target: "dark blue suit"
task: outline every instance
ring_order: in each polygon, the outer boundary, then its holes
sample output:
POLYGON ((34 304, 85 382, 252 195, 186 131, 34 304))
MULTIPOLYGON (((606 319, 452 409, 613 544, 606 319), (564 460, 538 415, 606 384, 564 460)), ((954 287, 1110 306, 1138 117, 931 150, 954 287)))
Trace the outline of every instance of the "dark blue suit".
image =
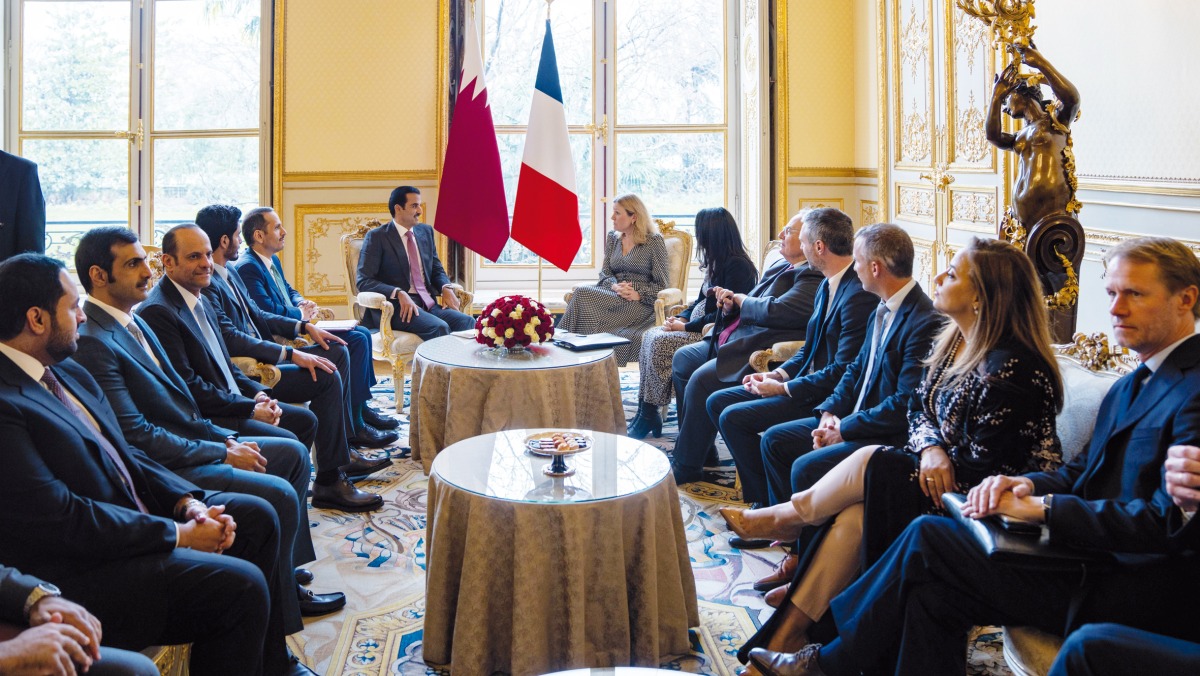
POLYGON ((1184 525, 1180 513, 1162 489, 1162 468, 1168 446, 1176 444, 1200 445, 1200 336, 1193 336, 1174 350, 1134 400, 1134 377, 1129 375, 1113 386, 1100 407, 1096 433, 1087 451, 1056 472, 1031 474, 1036 494, 1054 493, 1048 526, 1051 541, 1117 553, 1118 566, 1110 570, 1037 571, 989 561, 964 525, 942 517, 923 517, 914 522, 863 577, 834 600, 831 607, 841 638, 822 650, 821 664, 830 675, 895 668, 896 673, 961 674, 965 668, 964 642, 971 626, 982 624, 1027 625, 1062 635, 1087 622, 1117 622, 1191 641, 1200 640, 1200 623, 1195 622, 1195 609, 1200 603, 1200 586, 1196 578, 1200 527, 1195 520, 1184 525))
POLYGON ((83 367, 68 359, 52 367, 57 379, 91 417, 126 467, 133 485, 127 488, 116 465, 98 443, 95 429, 72 414, 64 404, 5 355, 0 355, 0 435, 4 469, 0 474, 0 560, 59 586, 67 597, 85 606, 103 622, 105 642, 120 648, 141 649, 154 644, 194 643, 190 667, 192 674, 257 673, 264 667, 271 673, 282 671, 287 660, 281 608, 270 591, 280 588, 278 521, 271 506, 256 497, 233 494, 206 494, 126 444, 103 392, 83 367), (209 505, 224 504, 237 523, 237 539, 224 556, 175 548, 176 530, 172 517, 176 504, 184 495, 203 497, 209 505), (131 489, 147 507, 148 514, 138 510, 131 489))
POLYGON ((767 348, 777 341, 805 339, 805 329, 813 310, 813 302, 822 279, 821 274, 806 264, 796 267, 785 260, 768 270, 743 301, 736 317, 738 324, 724 345, 717 346, 716 342, 726 323, 734 321, 733 317, 726 317, 705 340, 682 347, 672 357, 672 378, 674 383, 679 423, 679 434, 674 447, 672 463, 678 478, 699 477, 707 450, 715 441, 716 427, 705 412, 705 402, 710 394, 750 373, 748 359, 754 351, 767 348))
MULTIPOLYGON (((401 319, 398 301, 391 298, 394 292, 407 293, 411 283, 408 256, 396 224, 391 222, 367 232, 360 254, 357 272, 357 284, 360 291, 381 293, 391 302, 396 311, 391 320, 393 329, 413 333, 426 340, 445 335, 449 332, 473 328, 474 320, 467 314, 438 306, 420 310, 420 314, 407 323, 401 319)), ((443 286, 452 283, 437 256, 433 227, 420 223, 412 228, 422 264, 424 283, 431 296, 436 300, 443 286)), ((379 327, 380 313, 375 310, 366 310, 363 323, 370 328, 379 327)), ((420 307, 422 301, 414 296, 413 301, 420 307)))
MULTIPOLYGON (((205 489, 243 493, 260 497, 271 504, 280 520, 281 566, 284 571, 316 559, 308 526, 306 493, 311 471, 308 450, 296 440, 276 437, 248 437, 241 440, 255 442, 268 461, 266 474, 238 469, 225 463, 226 451, 225 439, 234 433, 204 419, 185 383, 168 361, 166 353, 150 328, 141 318, 133 317, 162 367, 156 365, 139 343, 112 315, 89 300, 83 305, 88 321, 80 327, 79 348, 74 359, 85 367, 102 388, 115 413, 127 443, 145 450, 149 456, 171 471, 205 489)), ((285 618, 295 618, 296 624, 288 627, 290 633, 301 629, 294 593, 280 597, 285 605, 285 618)))
POLYGON ((1088 624, 1068 637, 1049 672, 1049 676, 1125 676, 1138 673, 1151 674, 1200 674, 1200 643, 1176 639, 1116 624, 1088 624))
MULTIPOLYGON (((861 353, 868 320, 880 298, 864 289, 852 264, 844 274, 831 301, 828 296, 828 280, 823 280, 818 290, 815 308, 809 321, 806 345, 782 366, 791 379, 788 384, 791 395, 763 398, 744 389, 740 384, 714 393, 705 403, 710 420, 719 427, 739 470, 743 485, 743 497, 748 502, 768 503, 769 498, 767 481, 760 448, 760 433, 782 423, 810 419, 814 406, 834 391, 848 367, 861 353)), ((786 477, 781 490, 788 495, 786 477)))
MULTIPOLYGON (((286 298, 272 281, 271 274, 260 257, 249 249, 242 251, 239 260, 226 266, 231 273, 230 278, 232 290, 241 295, 253 316, 246 319, 251 320, 265 339, 273 333, 293 338, 295 322, 301 319, 301 312, 297 305, 304 300, 290 285, 283 276, 278 256, 272 256, 272 267, 277 270, 285 288, 286 298), (288 332, 274 331, 265 334, 262 329, 280 324, 270 321, 276 318, 292 320, 292 327, 288 332)), ((372 361, 370 329, 358 325, 352 330, 338 333, 339 337, 346 341, 350 362, 349 371, 344 379, 350 390, 350 403, 355 409, 370 399, 370 387, 376 383, 372 361)), ((227 315, 231 316, 230 308, 223 307, 227 315)))
POLYGON ((44 253, 46 243, 46 225, 45 202, 41 188, 36 164, 24 158, 0 151, 0 261, 24 252, 44 253))

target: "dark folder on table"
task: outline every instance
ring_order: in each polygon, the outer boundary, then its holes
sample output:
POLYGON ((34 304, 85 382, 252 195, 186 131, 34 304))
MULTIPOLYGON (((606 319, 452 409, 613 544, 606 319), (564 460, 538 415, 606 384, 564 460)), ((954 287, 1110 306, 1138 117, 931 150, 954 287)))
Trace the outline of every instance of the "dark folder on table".
POLYGON ((577 351, 583 351, 608 348, 628 344, 629 339, 609 333, 601 333, 586 335, 556 331, 553 343, 568 350, 577 351))
POLYGON ((945 493, 942 497, 944 506, 952 517, 967 527, 989 558, 995 561, 1026 567, 1057 570, 1066 569, 1076 569, 1083 564, 1102 564, 1112 561, 1111 555, 1104 552, 1089 551, 1051 543, 1047 529, 1043 526, 1033 533, 1015 532, 1006 528, 997 515, 976 519, 961 515, 967 498, 961 494, 945 493))

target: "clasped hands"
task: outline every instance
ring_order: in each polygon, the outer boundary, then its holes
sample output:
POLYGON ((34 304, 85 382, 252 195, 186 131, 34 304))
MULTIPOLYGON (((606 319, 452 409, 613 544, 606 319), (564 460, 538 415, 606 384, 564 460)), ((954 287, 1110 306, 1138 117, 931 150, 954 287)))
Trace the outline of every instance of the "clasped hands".
POLYGON ((235 538, 236 524, 232 516, 224 514, 225 505, 208 506, 193 498, 185 497, 186 502, 178 529, 178 546, 200 551, 220 554, 232 546, 235 538))
POLYGON ((259 392, 255 397, 255 406, 253 410, 252 419, 278 426, 282 413, 282 409, 278 404, 277 400, 272 398, 264 392, 259 392))
POLYGON ((640 293, 633 287, 632 282, 624 281, 612 284, 610 288, 622 298, 628 301, 639 301, 641 298, 640 293))
POLYGON ((817 428, 812 431, 813 444, 814 449, 818 449, 840 443, 844 441, 840 431, 840 417, 826 411, 821 413, 821 419, 817 428))
POLYGON ((30 628, 8 641, 0 642, 0 673, 24 674, 29 673, 71 676, 77 673, 76 666, 82 671, 87 671, 100 656, 102 632, 100 621, 81 606, 62 597, 48 596, 39 600, 30 610, 28 620, 30 628))
POLYGON ((744 377, 742 383, 744 389, 761 397, 778 396, 787 394, 783 381, 784 377, 777 370, 766 373, 753 373, 744 377))

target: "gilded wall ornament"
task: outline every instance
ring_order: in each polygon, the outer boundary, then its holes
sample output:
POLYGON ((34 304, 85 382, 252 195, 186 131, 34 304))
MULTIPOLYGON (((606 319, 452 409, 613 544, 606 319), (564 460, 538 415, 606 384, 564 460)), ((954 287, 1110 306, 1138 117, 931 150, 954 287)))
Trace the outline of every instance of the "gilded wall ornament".
POLYGON ((979 21, 972 21, 968 14, 960 12, 954 14, 954 31, 957 57, 965 60, 968 71, 974 71, 976 58, 981 52, 983 47, 988 44, 990 32, 986 24, 979 21))
POLYGON ((976 102, 974 92, 969 92, 967 108, 957 116, 955 128, 956 144, 956 154, 968 161, 977 163, 986 159, 990 148, 984 128, 985 114, 982 108, 976 102))
POLYGON ((907 216, 930 219, 934 218, 935 212, 935 196, 932 189, 906 186, 900 186, 898 199, 901 213, 907 216))
POLYGON ((920 162, 930 157, 931 152, 930 129, 925 111, 916 110, 917 103, 914 98, 912 105, 914 110, 903 115, 901 133, 901 149, 903 158, 907 161, 914 162, 920 162))
POLYGON ((918 68, 928 57, 929 47, 928 23, 925 17, 917 17, 915 5, 910 8, 910 17, 903 29, 900 44, 900 55, 902 64, 909 67, 914 81, 918 76, 918 68))
POLYGON ((996 225, 996 195, 991 193, 965 192, 957 191, 952 194, 951 207, 951 220, 958 222, 981 223, 996 225))

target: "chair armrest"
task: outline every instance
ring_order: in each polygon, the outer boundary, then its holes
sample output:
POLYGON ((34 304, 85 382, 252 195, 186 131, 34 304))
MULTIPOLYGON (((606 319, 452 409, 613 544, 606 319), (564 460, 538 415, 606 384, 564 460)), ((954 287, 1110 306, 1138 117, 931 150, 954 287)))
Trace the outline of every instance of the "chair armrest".
POLYGON ((445 287, 453 290, 459 302, 461 311, 467 314, 471 314, 471 308, 473 301, 473 294, 467 291, 460 284, 451 283, 445 287))
POLYGON ((666 317, 668 313, 668 307, 672 310, 682 301, 682 293, 679 289, 667 287, 659 291, 654 303, 655 321, 655 326, 662 326, 665 322, 666 317))
POLYGON ((281 372, 279 368, 275 366, 259 362, 249 357, 232 357, 232 362, 246 375, 251 378, 259 381, 268 388, 272 388, 278 383, 281 378, 281 372))
POLYGON ((776 343, 770 348, 753 352, 748 362, 756 372, 764 373, 770 370, 769 363, 781 363, 786 361, 796 354, 804 345, 806 341, 782 341, 776 343))
POLYGON ((307 347, 312 345, 313 343, 307 335, 300 335, 293 339, 290 339, 280 335, 273 335, 273 341, 282 345, 292 347, 296 349, 307 347))
POLYGON ((356 299, 356 304, 362 307, 367 308, 381 310, 384 306, 389 305, 386 298, 383 294, 376 292, 360 292, 356 299))
POLYGON ((326 321, 335 319, 335 315, 333 309, 318 307, 314 313, 312 321, 326 321))

